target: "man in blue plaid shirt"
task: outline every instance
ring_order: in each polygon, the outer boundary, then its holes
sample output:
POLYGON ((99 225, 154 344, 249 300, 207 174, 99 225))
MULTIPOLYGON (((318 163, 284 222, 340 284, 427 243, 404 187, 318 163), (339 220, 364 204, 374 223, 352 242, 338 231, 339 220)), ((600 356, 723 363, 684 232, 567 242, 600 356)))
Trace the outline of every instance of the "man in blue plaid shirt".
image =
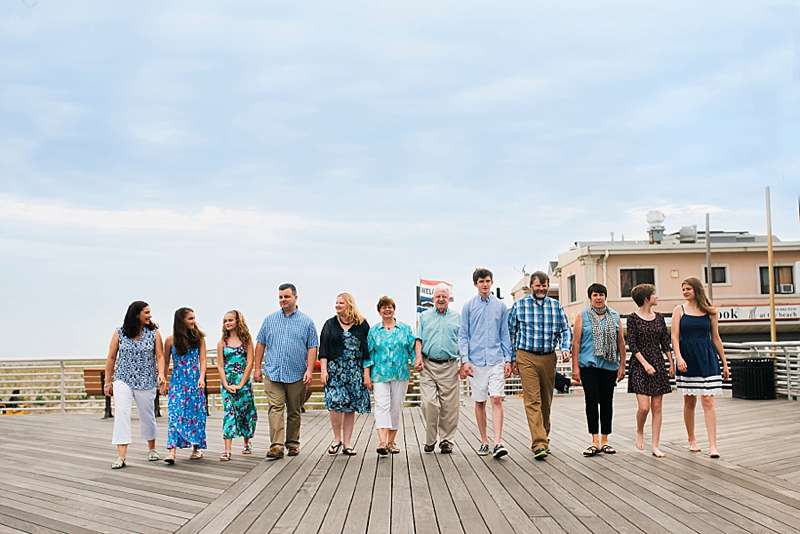
POLYGON ((572 335, 567 317, 559 301, 548 297, 549 278, 545 272, 537 271, 531 275, 531 293, 513 304, 508 317, 510 335, 513 348, 516 354, 516 367, 521 379, 526 413, 532 440, 531 446, 536 460, 544 460, 549 453, 550 414, 554 388, 557 357, 555 352, 560 346, 562 359, 568 359, 572 340, 572 335))

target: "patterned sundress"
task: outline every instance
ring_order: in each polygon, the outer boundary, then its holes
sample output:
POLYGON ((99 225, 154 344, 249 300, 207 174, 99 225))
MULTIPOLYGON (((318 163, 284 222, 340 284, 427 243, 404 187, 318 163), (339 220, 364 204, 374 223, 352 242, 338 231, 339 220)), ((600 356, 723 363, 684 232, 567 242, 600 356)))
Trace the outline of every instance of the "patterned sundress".
POLYGON ((199 348, 190 348, 186 354, 178 355, 174 345, 171 349, 173 369, 170 381, 168 397, 168 431, 167 448, 185 448, 196 446, 200 449, 206 449, 206 407, 204 390, 198 387, 198 382, 200 377, 199 348))
MULTIPOLYGON (((256 427, 257 415, 251 383, 249 379, 245 385, 234 393, 229 393, 222 385, 220 391, 224 408, 223 431, 223 439, 232 439, 236 437, 252 438, 256 427)), ((241 382, 247 363, 247 350, 245 346, 233 347, 225 346, 223 350, 224 368, 227 383, 231 385, 237 385, 241 382)))
POLYGON ((663 316, 657 314, 653 320, 646 320, 640 317, 635 313, 631 313, 627 319, 627 339, 631 354, 628 381, 628 392, 650 396, 658 396, 670 393, 671 389, 668 368, 663 354, 671 352, 671 340, 663 316), (656 371, 654 375, 648 375, 644 367, 634 355, 637 352, 641 353, 644 358, 656 371))
POLYGON ((343 331, 343 337, 344 349, 341 356, 328 360, 328 380, 324 390, 325 407, 330 411, 349 413, 370 413, 370 399, 369 392, 363 383, 363 371, 361 349, 361 340, 349 331, 343 331))

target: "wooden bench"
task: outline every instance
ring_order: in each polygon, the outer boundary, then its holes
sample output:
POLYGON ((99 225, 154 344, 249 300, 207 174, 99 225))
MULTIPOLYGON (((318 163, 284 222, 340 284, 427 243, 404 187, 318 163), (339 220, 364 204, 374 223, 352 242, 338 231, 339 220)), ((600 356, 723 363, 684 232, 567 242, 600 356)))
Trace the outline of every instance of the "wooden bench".
MULTIPOLYGON (((111 397, 104 395, 105 375, 105 368, 85 368, 83 372, 84 376, 84 387, 85 391, 88 396, 103 396, 105 399, 104 418, 109 418, 113 417, 111 406, 111 397)), ((208 396, 209 390, 215 393, 220 392, 221 381, 218 369, 214 366, 208 366, 206 372, 206 379, 204 391, 206 400, 206 410, 208 415, 208 396)), ((160 406, 160 395, 156 395, 154 402, 154 408, 156 417, 161 417, 160 406)), ((167 379, 168 384, 171 376, 172 368, 169 369, 167 379)))
POLYGON ((305 387, 305 397, 303 403, 301 407, 301 412, 306 412, 305 404, 310 398, 313 393, 319 393, 324 392, 324 386, 321 381, 320 374, 320 364, 318 360, 315 364, 314 370, 312 372, 312 380, 310 384, 305 387))

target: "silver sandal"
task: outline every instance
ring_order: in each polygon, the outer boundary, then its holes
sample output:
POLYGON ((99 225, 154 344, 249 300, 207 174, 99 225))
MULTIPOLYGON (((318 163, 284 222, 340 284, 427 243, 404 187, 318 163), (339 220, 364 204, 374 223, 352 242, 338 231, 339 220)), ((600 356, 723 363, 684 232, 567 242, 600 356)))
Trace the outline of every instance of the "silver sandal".
POLYGON ((116 458, 118 459, 111 464, 111 469, 120 469, 126 467, 126 463, 124 458, 116 458))

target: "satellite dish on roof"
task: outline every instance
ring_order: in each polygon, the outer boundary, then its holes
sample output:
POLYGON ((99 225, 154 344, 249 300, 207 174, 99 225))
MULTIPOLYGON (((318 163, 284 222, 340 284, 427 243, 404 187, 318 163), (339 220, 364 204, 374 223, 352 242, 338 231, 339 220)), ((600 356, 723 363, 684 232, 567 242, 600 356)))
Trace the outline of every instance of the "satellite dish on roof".
POLYGON ((665 220, 665 216, 664 213, 658 210, 649 210, 646 215, 646 220, 649 225, 654 226, 661 226, 665 220))

